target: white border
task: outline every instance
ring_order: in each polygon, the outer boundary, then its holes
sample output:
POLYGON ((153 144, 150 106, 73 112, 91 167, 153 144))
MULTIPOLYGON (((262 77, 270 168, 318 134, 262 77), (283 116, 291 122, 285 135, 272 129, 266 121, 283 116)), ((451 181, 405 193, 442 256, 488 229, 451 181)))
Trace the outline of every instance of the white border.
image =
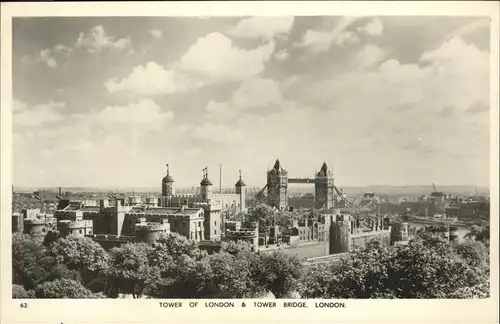
MULTIPOLYGON (((499 116, 498 106, 499 54, 498 42, 499 30, 498 2, 463 1, 449 2, 340 2, 283 2, 185 2, 73 3, 1 3, 1 136, 1 273, 1 323, 74 323, 79 322, 100 323, 163 322, 244 323, 279 322, 381 322, 385 323, 422 322, 460 322, 489 323, 498 322, 498 234, 498 228, 499 116), (182 300, 184 307, 180 309, 159 308, 157 300, 28 300, 29 309, 21 309, 19 300, 11 300, 11 225, 12 141, 12 92, 11 67, 12 43, 11 17, 18 16, 32 17, 39 16, 248 16, 252 15, 269 16, 300 15, 337 15, 370 16, 410 15, 489 16, 491 20, 491 120, 491 166, 491 234, 491 266, 492 272, 491 289, 492 299, 482 300, 345 300, 346 309, 314 309, 314 300, 308 300, 309 309, 283 309, 281 299, 276 309, 255 308, 251 306, 252 300, 245 300, 247 307, 230 309, 208 309, 201 307, 190 309, 186 300, 182 300)), ((237 305, 244 300, 234 300, 237 305)))

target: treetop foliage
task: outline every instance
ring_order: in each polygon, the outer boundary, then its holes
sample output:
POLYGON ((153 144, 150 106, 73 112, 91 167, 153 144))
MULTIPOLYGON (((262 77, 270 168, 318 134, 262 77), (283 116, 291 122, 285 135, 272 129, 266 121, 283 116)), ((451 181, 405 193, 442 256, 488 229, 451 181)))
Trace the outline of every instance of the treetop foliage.
MULTIPOLYGON (((262 296, 270 292, 277 298, 286 298, 298 294, 304 298, 483 298, 489 296, 489 247, 483 242, 488 242, 489 229, 472 229, 469 238, 460 243, 450 242, 431 233, 422 232, 406 245, 388 246, 377 240, 370 241, 366 247, 356 249, 345 258, 335 263, 307 266, 296 256, 284 249, 267 252, 252 252, 249 244, 244 242, 223 242, 219 252, 210 254, 198 248, 197 243, 175 233, 163 234, 158 240, 154 247, 141 243, 130 243, 106 251, 97 243, 88 238, 74 237, 55 238, 52 242, 42 243, 24 234, 14 234, 12 239, 13 273, 13 298, 117 298, 125 293, 137 298, 248 298, 262 296)), ((254 217, 268 217, 267 209, 263 208, 254 217)))

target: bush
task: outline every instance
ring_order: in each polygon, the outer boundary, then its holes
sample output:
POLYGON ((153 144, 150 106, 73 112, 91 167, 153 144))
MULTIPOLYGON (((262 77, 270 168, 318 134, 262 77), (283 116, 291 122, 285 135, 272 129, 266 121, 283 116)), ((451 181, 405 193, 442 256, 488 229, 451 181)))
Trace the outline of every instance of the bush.
POLYGON ((19 285, 13 284, 12 289, 12 298, 15 299, 21 299, 34 298, 34 292, 31 290, 26 291, 23 286, 19 285))
POLYGON ((84 299, 91 298, 99 298, 102 296, 93 294, 90 290, 86 289, 82 284, 76 281, 69 279, 57 279, 55 280, 46 282, 37 286, 35 290, 35 296, 38 298, 57 298, 61 299, 66 298, 84 299))

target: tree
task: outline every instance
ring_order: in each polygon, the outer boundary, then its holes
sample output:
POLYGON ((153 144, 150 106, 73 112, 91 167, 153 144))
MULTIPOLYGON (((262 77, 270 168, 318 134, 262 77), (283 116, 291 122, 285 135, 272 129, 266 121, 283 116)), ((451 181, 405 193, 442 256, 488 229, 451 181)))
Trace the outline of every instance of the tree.
POLYGON ((37 286, 35 290, 35 298, 76 298, 80 299, 89 298, 101 298, 102 296, 94 294, 87 289, 79 282, 69 279, 58 279, 46 282, 37 286))
POLYGON ((52 269, 56 263, 54 259, 47 256, 45 249, 40 243, 40 242, 25 234, 14 233, 12 239, 12 275, 14 284, 22 285, 27 290, 33 289, 36 285, 37 281, 45 277, 52 269))
POLYGON ((55 265, 47 275, 37 281, 37 285, 48 281, 52 281, 58 279, 69 279, 80 282, 82 281, 81 274, 76 270, 71 270, 66 267, 66 265, 62 264, 55 264, 55 265))
POLYGON ((148 257, 151 252, 152 248, 148 245, 144 243, 129 243, 117 248, 113 248, 110 253, 111 257, 111 263, 108 272, 108 277, 109 281, 113 286, 115 293, 129 293, 135 298, 142 296, 149 283, 153 282, 159 278, 159 274, 158 269, 150 266, 148 257))
POLYGON ((76 270, 80 272, 82 279, 82 283, 86 284, 99 275, 106 272, 109 266, 110 258, 108 253, 103 249, 99 243, 95 242, 91 239, 86 237, 68 236, 53 243, 49 252, 58 262, 64 264, 69 270, 76 270))
POLYGON ((263 283, 267 289, 273 293, 276 298, 284 298, 289 296, 296 288, 303 271, 303 266, 301 260, 295 255, 287 254, 282 249, 267 253, 263 253, 259 254, 262 265, 257 272, 257 280, 263 283))
POLYGON ((298 214, 294 212, 284 211, 277 211, 275 212, 274 221, 274 225, 276 225, 280 227, 281 228, 288 228, 292 226, 293 224, 293 220, 298 219, 299 215, 298 214))
POLYGON ((23 299, 34 298, 34 291, 30 290, 26 291, 23 286, 14 284, 12 286, 12 298, 15 299, 23 299))
POLYGON ((165 249, 166 253, 170 255, 174 258, 179 257, 183 255, 193 256, 201 256, 201 252, 198 247, 198 245, 195 241, 187 239, 186 237, 174 232, 167 234, 161 234, 157 241, 157 245, 161 245, 165 249))
POLYGON ((224 252, 217 253, 213 254, 208 257, 210 266, 212 271, 212 279, 209 285, 209 290, 212 298, 242 298, 248 295, 252 292, 254 287, 252 279, 251 266, 248 259, 241 256, 246 252, 242 251, 238 255, 234 255, 224 252))
POLYGON ((149 293, 152 297, 159 298, 209 298, 213 293, 213 288, 211 288, 213 275, 208 258, 207 256, 199 260, 184 254, 175 259, 175 268, 170 271, 171 276, 162 276, 160 280, 153 287, 149 293))
POLYGON ((212 275, 207 252, 199 249, 197 243, 182 236, 176 233, 171 233, 167 235, 163 234, 157 239, 155 247, 151 250, 148 257, 150 266, 158 272, 158 279, 149 284, 146 292, 149 296, 157 298, 200 298, 209 296, 210 293, 208 288, 212 275))
POLYGON ((488 246, 489 246, 490 236, 490 228, 489 224, 487 224, 483 226, 476 225, 472 225, 469 232, 465 236, 465 238, 473 239, 481 242, 488 246))
POLYGON ((301 289, 302 296, 308 298, 459 298, 484 297, 488 285, 487 278, 471 267, 481 257, 479 253, 474 256, 469 247, 462 247, 458 248, 461 253, 456 253, 457 245, 437 236, 428 233, 410 241, 407 245, 385 246, 381 242, 373 241, 365 248, 357 250, 347 257, 336 264, 329 264, 312 267, 304 277, 301 289), (468 261, 463 255, 471 255, 468 261))
POLYGON ((275 220, 274 219, 276 210, 269 206, 265 204, 260 204, 248 211, 247 219, 252 222, 259 222, 259 227, 267 231, 270 226, 274 225, 275 220))
POLYGON ((232 255, 240 255, 244 253, 245 252, 251 252, 251 246, 248 242, 242 241, 230 241, 226 242, 222 242, 220 252, 226 252, 232 255))
POLYGON ((45 247, 49 247, 61 237, 60 232, 56 230, 50 230, 46 235, 44 239, 43 244, 45 247))
POLYGON ((228 208, 225 208, 221 213, 221 217, 222 215, 223 219, 231 221, 243 221, 245 213, 239 211, 239 208, 235 205, 233 205, 228 208))

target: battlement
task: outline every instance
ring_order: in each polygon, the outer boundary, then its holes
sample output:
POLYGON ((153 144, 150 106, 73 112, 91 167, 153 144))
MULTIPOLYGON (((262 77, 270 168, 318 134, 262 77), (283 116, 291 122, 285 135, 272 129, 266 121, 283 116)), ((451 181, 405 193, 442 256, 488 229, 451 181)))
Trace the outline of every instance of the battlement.
POLYGON ((390 234, 391 232, 391 228, 389 227, 382 230, 375 230, 360 232, 356 232, 352 234, 352 237, 355 238, 367 237, 375 235, 384 234, 390 234))
POLYGON ((27 225, 47 225, 47 222, 45 220, 36 218, 37 219, 25 219, 24 222, 27 225))
POLYGON ((160 223, 156 222, 141 222, 136 224, 135 225, 135 230, 138 231, 155 232, 159 231, 163 231, 166 229, 170 229, 170 224, 167 222, 160 223))
POLYGON ((194 198, 199 196, 199 194, 193 193, 178 193, 171 196, 170 195, 171 199, 175 199, 190 198, 194 198))
POLYGON ((91 235, 86 236, 95 240, 106 241, 110 241, 114 242, 125 243, 130 242, 135 240, 135 237, 131 236, 125 236, 106 234, 95 234, 91 235))
POLYGON ((227 192, 221 193, 213 193, 212 195, 212 199, 218 199, 222 200, 233 199, 239 199, 240 194, 236 193, 236 191, 234 190, 227 190, 227 192))
POLYGON ((252 238, 257 237, 257 232, 256 234, 255 230, 249 229, 241 229, 239 230, 227 230, 226 233, 226 237, 231 238, 239 237, 243 238, 252 238))

